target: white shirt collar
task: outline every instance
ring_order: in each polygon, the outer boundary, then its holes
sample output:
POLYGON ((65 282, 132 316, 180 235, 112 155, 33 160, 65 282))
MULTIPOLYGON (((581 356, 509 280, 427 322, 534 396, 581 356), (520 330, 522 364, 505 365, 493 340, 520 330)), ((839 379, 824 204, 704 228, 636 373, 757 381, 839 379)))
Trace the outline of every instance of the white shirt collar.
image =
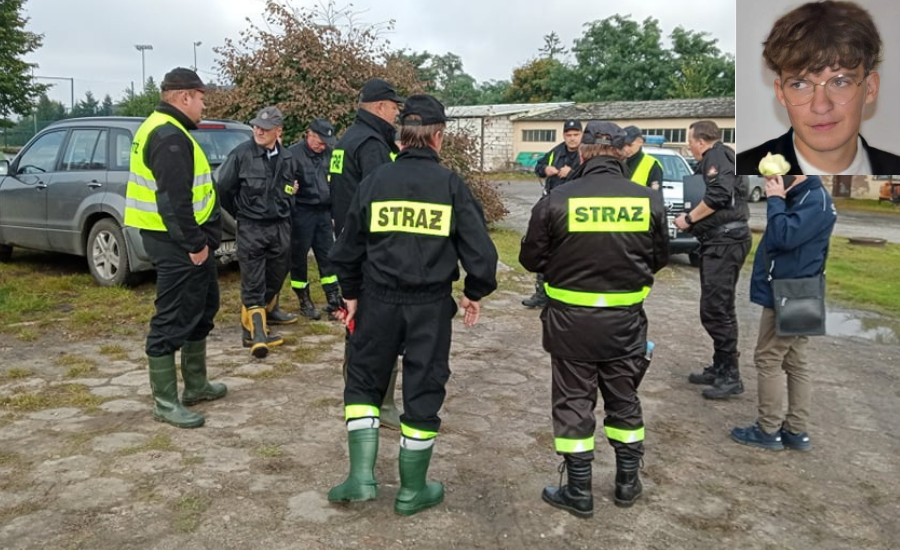
MULTIPOLYGON (((857 152, 855 157, 849 166, 838 175, 868 175, 872 174, 871 165, 867 154, 862 144, 861 137, 857 137, 857 152)), ((834 175, 820 169, 811 164, 800 152, 796 146, 796 133, 793 137, 793 145, 797 159, 803 174, 812 175, 834 175)))

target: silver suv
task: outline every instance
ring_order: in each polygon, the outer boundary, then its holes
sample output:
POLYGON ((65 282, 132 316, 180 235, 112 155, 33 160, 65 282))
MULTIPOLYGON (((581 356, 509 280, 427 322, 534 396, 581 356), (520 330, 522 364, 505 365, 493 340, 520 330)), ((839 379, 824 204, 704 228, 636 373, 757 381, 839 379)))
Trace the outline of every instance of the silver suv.
MULTIPOLYGON (((133 136, 144 119, 136 117, 94 117, 65 120, 55 123, 37 134, 12 161, 0 160, 0 261, 9 261, 14 246, 36 250, 66 253, 86 257, 89 270, 99 284, 105 286, 123 285, 134 281, 136 273, 153 269, 137 229, 123 226, 126 189, 133 136)), ((213 169, 221 164, 232 149, 253 136, 250 126, 229 120, 205 120, 192 134, 206 153, 213 169)), ((235 255, 234 236, 226 233, 217 255, 221 261, 231 261, 235 255)))

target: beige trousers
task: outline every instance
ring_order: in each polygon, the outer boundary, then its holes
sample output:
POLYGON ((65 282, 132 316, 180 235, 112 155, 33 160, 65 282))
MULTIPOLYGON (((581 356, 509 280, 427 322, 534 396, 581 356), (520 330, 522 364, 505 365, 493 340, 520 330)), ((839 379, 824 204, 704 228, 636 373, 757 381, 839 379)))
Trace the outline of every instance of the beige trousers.
POLYGON ((783 426, 792 433, 799 433, 807 431, 811 398, 811 381, 806 359, 806 348, 809 338, 805 336, 783 337, 776 335, 774 308, 764 308, 760 320, 758 340, 754 356, 754 360, 758 375, 758 423, 765 432, 773 433, 783 426), (785 377, 782 372, 786 374, 788 399, 787 414, 783 417, 783 402, 785 390, 785 377))

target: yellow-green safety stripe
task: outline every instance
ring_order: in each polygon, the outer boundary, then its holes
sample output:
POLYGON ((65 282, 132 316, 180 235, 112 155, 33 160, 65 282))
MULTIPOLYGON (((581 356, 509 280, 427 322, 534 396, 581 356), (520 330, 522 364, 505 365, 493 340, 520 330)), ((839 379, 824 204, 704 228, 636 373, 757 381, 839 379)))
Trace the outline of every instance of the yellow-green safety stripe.
POLYGON ((555 438, 554 440, 556 452, 561 453, 571 453, 593 451, 595 442, 593 436, 581 439, 555 438))
POLYGON ((411 427, 405 424, 401 423, 401 434, 405 437, 421 440, 426 440, 435 438, 439 433, 434 431, 419 430, 411 427))
POLYGON ((590 307, 614 307, 634 305, 640 303, 649 295, 651 287, 647 286, 636 292, 608 293, 596 293, 562 289, 553 287, 545 282, 544 285, 547 296, 555 300, 571 305, 590 307))
POLYGON ((649 182, 648 181, 649 175, 654 165, 659 165, 661 170, 662 168, 660 161, 654 157, 645 153, 638 165, 632 174, 630 179, 635 183, 646 186, 649 182))
POLYGON ((345 405, 345 420, 351 420, 361 418, 366 418, 371 417, 378 418, 380 414, 379 408, 371 405, 345 405))
POLYGON ((335 283, 339 280, 338 279, 337 275, 329 275, 331 276, 326 276, 321 278, 321 284, 325 285, 326 284, 330 284, 335 283))
POLYGON ((307 287, 309 283, 305 281, 297 281, 291 280, 291 287, 295 289, 299 289, 301 290, 307 287))
POLYGON ((608 439, 625 443, 634 443, 644 441, 645 429, 642 427, 635 429, 622 429, 609 426, 605 426, 605 432, 608 439))

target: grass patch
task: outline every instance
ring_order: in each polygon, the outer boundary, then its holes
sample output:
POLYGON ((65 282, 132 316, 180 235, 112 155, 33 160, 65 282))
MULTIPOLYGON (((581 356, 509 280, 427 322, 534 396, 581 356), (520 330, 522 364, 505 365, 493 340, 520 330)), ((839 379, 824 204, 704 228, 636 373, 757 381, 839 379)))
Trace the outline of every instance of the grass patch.
POLYGON ((22 459, 15 453, 4 451, 0 451, 0 465, 5 465, 16 464, 22 459))
POLYGON ((126 456, 148 451, 159 451, 166 452, 179 450, 172 442, 169 434, 164 432, 157 432, 146 442, 140 445, 130 447, 120 450, 118 454, 122 456, 126 456))
MULTIPOLYGON (((316 363, 322 355, 333 349, 331 344, 317 344, 315 345, 304 345, 291 351, 291 360, 296 363, 307 364, 316 363)), ((291 370, 294 368, 291 364, 291 370)), ((277 365, 275 370, 278 370, 277 365)))
POLYGON ((99 353, 114 360, 124 360, 128 359, 128 355, 127 351, 123 346, 115 344, 100 345, 99 353))
POLYGON ((79 384, 66 384, 42 389, 40 392, 22 392, 0 398, 0 406, 14 411, 29 412, 53 408, 74 407, 90 412, 96 411, 104 399, 92 394, 86 386, 79 384))
POLYGON ((500 260, 502 262, 511 268, 513 272, 521 274, 527 274, 528 272, 518 261, 522 236, 519 232, 508 229, 494 227, 490 231, 490 235, 497 249, 500 260))
POLYGON ((512 171, 490 172, 483 173, 483 176, 490 181, 525 181, 538 182, 538 177, 533 170, 523 171, 512 171))
POLYGON ((845 211, 869 212, 893 215, 900 215, 900 209, 889 202, 880 202, 876 200, 865 199, 833 198, 836 209, 840 212, 845 211))
POLYGON ((268 445, 264 445, 257 448, 253 451, 253 454, 259 457, 264 458, 276 458, 280 457, 284 455, 284 449, 279 445, 272 444, 268 445))
POLYGON ((30 327, 23 327, 18 330, 15 335, 18 340, 25 342, 32 342, 37 340, 40 336, 40 332, 30 327))
POLYGON ((182 459, 181 464, 184 466, 190 466, 197 465, 201 464, 205 462, 205 458, 201 456, 189 456, 191 457, 186 457, 182 459))
POLYGON ((205 496, 201 496, 183 495, 174 506, 174 510, 176 514, 175 527, 176 530, 183 533, 193 532, 199 525, 202 516, 210 507, 212 503, 211 499, 205 496))
POLYGON ((343 404, 343 400, 341 398, 333 397, 320 397, 315 399, 308 403, 309 408, 328 408, 341 406, 343 404))
POLYGON ((30 377, 33 373, 30 369, 18 368, 12 368, 7 372, 5 377, 11 380, 20 379, 24 379, 30 377))
POLYGON ((65 377, 69 378, 78 378, 96 372, 96 361, 90 358, 69 354, 63 354, 55 360, 56 364, 68 367, 65 377))

